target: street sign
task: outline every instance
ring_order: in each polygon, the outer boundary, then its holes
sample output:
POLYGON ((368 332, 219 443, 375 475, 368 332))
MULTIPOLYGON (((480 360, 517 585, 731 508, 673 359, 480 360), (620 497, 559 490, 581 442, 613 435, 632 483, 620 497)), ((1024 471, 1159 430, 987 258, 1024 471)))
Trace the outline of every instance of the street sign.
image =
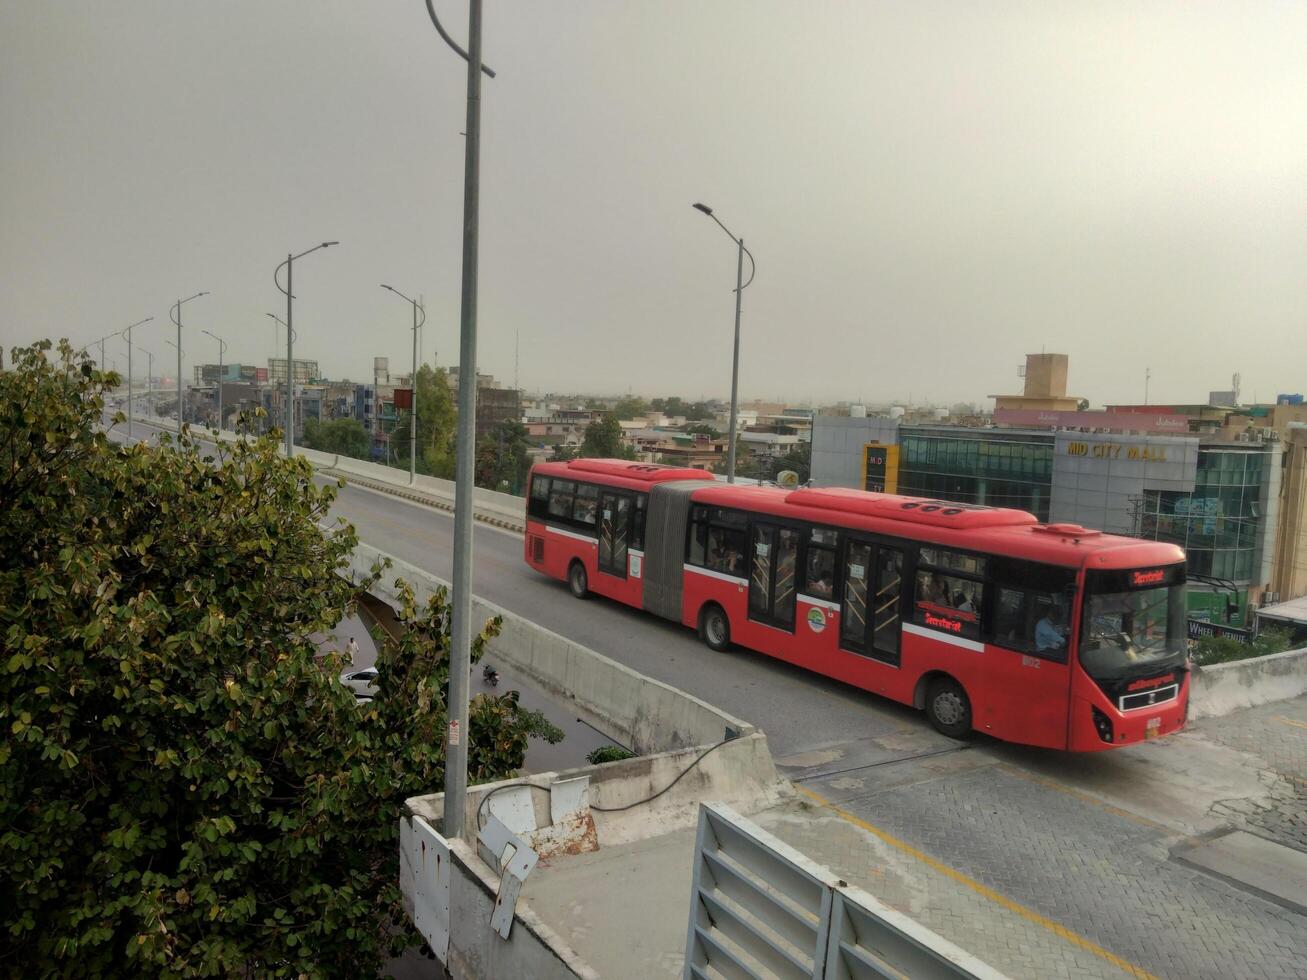
POLYGON ((1250 644, 1254 638, 1252 630, 1222 625, 1195 619, 1188 619, 1188 638, 1195 640, 1212 637, 1230 638, 1244 644, 1250 644))

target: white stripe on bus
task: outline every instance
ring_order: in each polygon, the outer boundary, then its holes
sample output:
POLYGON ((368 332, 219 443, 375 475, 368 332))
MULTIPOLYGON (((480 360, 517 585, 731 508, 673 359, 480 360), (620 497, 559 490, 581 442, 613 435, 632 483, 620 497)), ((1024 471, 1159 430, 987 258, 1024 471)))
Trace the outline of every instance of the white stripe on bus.
POLYGON ((592 545, 596 543, 594 538, 579 533, 566 530, 547 525, 545 530, 549 533, 567 537, 582 541, 592 545))
POLYGON ((745 586, 749 583, 746 578, 734 576, 724 573, 686 563, 683 567, 685 571, 692 572, 736 584, 741 586, 745 586))
POLYGON ((950 644, 972 652, 983 653, 984 645, 980 642, 930 629, 914 624, 905 623, 902 627, 904 632, 950 644))
POLYGON ((797 595, 799 601, 821 608, 834 613, 838 613, 840 609, 839 605, 833 602, 813 597, 801 593, 797 595))

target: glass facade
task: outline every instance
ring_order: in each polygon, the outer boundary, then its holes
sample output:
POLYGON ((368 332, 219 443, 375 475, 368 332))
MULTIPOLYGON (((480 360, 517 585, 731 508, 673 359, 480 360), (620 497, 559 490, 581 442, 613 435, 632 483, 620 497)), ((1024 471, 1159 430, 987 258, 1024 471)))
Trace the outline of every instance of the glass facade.
POLYGON ((1141 517, 1140 536, 1174 543, 1187 550, 1189 574, 1225 579, 1240 584, 1247 584, 1256 576, 1261 544, 1265 533, 1263 496, 1268 452, 1200 447, 1193 493, 1145 490, 1141 517))
POLYGON ((1027 510, 1043 522, 1049 520, 1053 456, 1053 435, 987 430, 970 431, 953 429, 946 431, 902 428, 899 434, 900 449, 898 488, 900 494, 1027 510))

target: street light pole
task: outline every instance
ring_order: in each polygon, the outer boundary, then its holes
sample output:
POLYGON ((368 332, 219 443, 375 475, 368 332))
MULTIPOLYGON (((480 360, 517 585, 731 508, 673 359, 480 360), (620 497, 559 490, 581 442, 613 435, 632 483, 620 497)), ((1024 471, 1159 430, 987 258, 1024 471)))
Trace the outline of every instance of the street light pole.
POLYGON ((441 27, 431 1, 427 0, 427 9, 438 33, 454 51, 467 61, 467 107, 466 112, 463 235, 455 518, 452 630, 447 708, 448 720, 445 759, 445 781, 442 833, 449 838, 463 833, 467 779, 468 701, 472 628, 472 549, 475 443, 477 289, 479 224, 479 169, 480 91, 482 71, 493 78, 495 73, 481 63, 482 0, 469 0, 469 49, 465 53, 441 27))
POLYGON ((413 311, 412 344, 413 354, 411 384, 410 429, 410 485, 415 484, 416 470, 416 428, 417 406, 418 332, 425 322, 426 314, 419 301, 412 299, 393 287, 382 283, 381 288, 388 290, 410 303, 413 311), (422 313, 422 319, 419 323, 418 316, 419 309, 422 313))
POLYGON ((293 395, 294 391, 293 342, 295 334, 292 326, 293 320, 293 302, 292 283, 293 261, 320 249, 340 243, 336 241, 327 241, 297 254, 288 254, 288 258, 274 270, 274 282, 287 298, 287 316, 286 320, 287 332, 287 391, 286 432, 285 445, 287 459, 291 458, 293 454, 294 406, 293 395), (277 276, 283 266, 287 268, 287 283, 283 290, 277 276))
MULTIPOLYGON (((286 323, 278 316, 274 313, 268 312, 270 313, 265 314, 275 321, 274 330, 274 355, 276 352, 278 341, 276 337, 276 324, 286 328, 286 323)), ((273 421, 270 415, 269 420, 269 425, 273 424, 273 421)))
POLYGON ((217 404, 218 412, 218 430, 224 429, 223 400, 223 359, 227 345, 223 339, 207 330, 202 330, 202 332, 217 340, 220 346, 219 351, 219 374, 217 382, 218 390, 217 404))
POLYGON ((132 350, 133 346, 132 335, 132 329, 155 319, 151 316, 128 326, 123 332, 128 346, 128 386, 127 419, 128 423, 127 434, 129 438, 133 436, 133 408, 134 392, 132 358, 132 350))
POLYGON ((170 313, 170 317, 177 327, 177 341, 175 345, 177 352, 177 391, 178 395, 177 418, 177 431, 179 440, 181 439, 184 415, 182 365, 182 356, 181 333, 182 329, 181 314, 181 308, 183 304, 193 299, 209 294, 205 290, 183 300, 179 299, 174 305, 170 313))
POLYGON ((732 373, 730 414, 728 442, 727 480, 730 484, 735 482, 738 402, 738 377, 742 292, 753 280, 757 270, 752 254, 745 246, 742 238, 737 238, 714 214, 711 208, 701 203, 695 203, 693 207, 711 217, 737 245, 737 276, 732 373), (745 253, 749 255, 751 266, 751 275, 748 282, 742 282, 742 264, 745 253))

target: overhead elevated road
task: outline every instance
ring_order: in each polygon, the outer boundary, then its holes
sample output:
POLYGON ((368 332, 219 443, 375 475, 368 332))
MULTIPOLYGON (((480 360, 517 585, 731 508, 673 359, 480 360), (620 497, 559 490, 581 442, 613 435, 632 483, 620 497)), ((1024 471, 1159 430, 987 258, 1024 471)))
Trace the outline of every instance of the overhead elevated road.
MULTIPOLYGON (((1286 977, 1307 975, 1307 919, 1297 910, 1307 885, 1267 888, 1254 867, 1239 868, 1237 848, 1223 853, 1219 876, 1186 859, 1199 838, 1243 830, 1290 850, 1307 852, 1307 698, 1270 704, 1228 717, 1203 719, 1175 737, 1086 757, 1003 744, 980 737, 959 744, 932 731, 918 712, 755 654, 712 652, 684 627, 603 599, 574 600, 565 584, 535 574, 524 564, 522 535, 479 523, 474 534, 477 594, 642 673, 682 689, 764 730, 781 769, 824 819, 793 826, 787 840, 804 850, 804 834, 846 834, 848 867, 876 879, 875 894, 1013 977, 1286 977)), ((351 485, 341 489, 333 512, 355 524, 361 540, 440 577, 450 577, 453 521, 449 513, 373 489, 351 485)), ((1297 867, 1286 849, 1282 867, 1297 867)))

